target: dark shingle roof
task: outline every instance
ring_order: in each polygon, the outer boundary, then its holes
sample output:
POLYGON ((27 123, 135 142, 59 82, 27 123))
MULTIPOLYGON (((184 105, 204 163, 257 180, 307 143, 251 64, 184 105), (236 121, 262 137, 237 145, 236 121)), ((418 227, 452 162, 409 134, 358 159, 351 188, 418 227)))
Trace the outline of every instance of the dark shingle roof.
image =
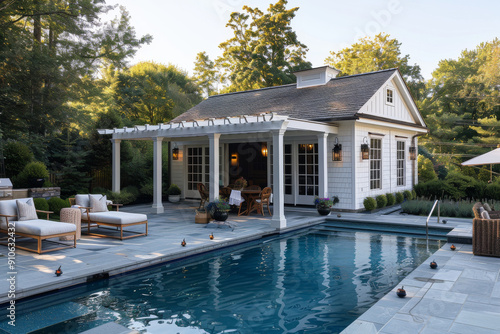
POLYGON ((331 121, 355 117, 356 113, 392 75, 398 69, 389 69, 380 71, 331 79, 326 85, 297 89, 295 84, 286 85, 261 89, 212 96, 177 117, 172 121, 188 121, 204 119, 258 114, 272 112, 298 119, 321 121, 331 121))

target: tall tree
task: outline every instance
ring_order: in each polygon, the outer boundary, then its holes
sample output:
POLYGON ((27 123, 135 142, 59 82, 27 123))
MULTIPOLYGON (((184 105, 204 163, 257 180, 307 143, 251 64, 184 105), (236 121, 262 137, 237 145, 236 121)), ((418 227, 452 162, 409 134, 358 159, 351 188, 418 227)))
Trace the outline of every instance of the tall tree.
POLYGON ((431 130, 429 145, 443 145, 442 151, 446 153, 479 153, 477 144, 490 145, 496 145, 500 132, 500 74, 500 42, 497 38, 492 41, 481 44, 473 50, 464 50, 457 59, 440 60, 438 68, 432 73, 432 79, 428 84, 429 94, 422 104, 422 111, 431 130))
POLYGON ((257 8, 243 7, 244 13, 235 12, 231 14, 230 19, 226 26, 233 30, 234 37, 220 44, 219 48, 223 51, 223 55, 217 59, 217 63, 229 85, 224 91, 238 91, 287 84, 295 82, 295 78, 292 72, 301 69, 310 68, 311 64, 305 60, 307 47, 299 41, 296 34, 291 27, 291 22, 299 8, 286 9, 287 0, 280 0, 275 4, 271 4, 265 13, 257 8))
POLYGON ((20 0, 6 2, 0 9, 0 123, 7 138, 14 138, 20 134, 27 132, 32 141, 38 140, 39 136, 44 136, 72 121, 74 113, 71 102, 78 98, 77 93, 84 78, 95 76, 96 71, 104 64, 112 64, 119 68, 123 67, 130 56, 134 55, 139 46, 150 41, 150 35, 138 39, 129 23, 128 13, 122 7, 119 18, 104 24, 100 22, 100 16, 114 8, 105 5, 104 0, 20 0))
POLYGON ((389 34, 381 33, 371 38, 367 37, 359 39, 356 43, 337 52, 331 51, 330 56, 325 59, 325 63, 340 70, 342 76, 364 73, 398 67, 403 77, 407 83, 414 98, 419 101, 423 96, 425 84, 421 75, 419 65, 409 65, 409 55, 402 56, 400 48, 402 44, 397 39, 391 38, 389 34))
POLYGON ((184 72, 172 65, 167 66, 150 62, 142 62, 127 70, 120 72, 117 76, 116 84, 114 88, 114 94, 118 110, 124 117, 134 122, 142 124, 156 124, 168 121, 196 104, 201 100, 197 86, 193 82, 184 72))
POLYGON ((220 76, 215 66, 215 64, 209 57, 206 52, 199 52, 196 57, 193 77, 196 83, 203 91, 206 96, 210 96, 217 93, 220 76))

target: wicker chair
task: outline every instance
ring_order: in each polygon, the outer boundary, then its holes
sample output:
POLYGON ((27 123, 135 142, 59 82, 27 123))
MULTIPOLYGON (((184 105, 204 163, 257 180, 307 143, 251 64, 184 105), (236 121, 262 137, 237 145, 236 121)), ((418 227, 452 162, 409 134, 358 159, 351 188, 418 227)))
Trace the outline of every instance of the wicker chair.
POLYGON ((481 213, 484 209, 480 202, 474 204, 473 209, 474 214, 473 225, 473 255, 488 256, 500 257, 500 219, 484 219, 481 217, 481 213))
POLYGON ((229 199, 232 189, 228 187, 224 187, 219 190, 219 196, 227 201, 229 199))
POLYGON ((205 203, 209 201, 209 195, 208 191, 206 187, 203 183, 198 183, 197 185, 197 189, 200 195, 201 200, 200 201, 199 209, 201 209, 203 208, 205 203))
POLYGON ((262 214, 264 217, 264 205, 267 205, 267 209, 270 216, 272 216, 272 214, 270 210, 270 198, 272 191, 270 187, 265 187, 262 191, 260 195, 260 198, 255 200, 250 211, 257 209, 257 212, 262 214))

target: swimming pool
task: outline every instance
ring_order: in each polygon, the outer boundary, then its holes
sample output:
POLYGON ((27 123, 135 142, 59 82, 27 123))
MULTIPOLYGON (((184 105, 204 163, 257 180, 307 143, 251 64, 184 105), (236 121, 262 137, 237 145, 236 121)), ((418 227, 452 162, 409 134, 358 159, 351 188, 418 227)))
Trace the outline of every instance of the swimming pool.
POLYGON ((389 291, 410 272, 444 244, 444 240, 430 240, 428 249, 424 238, 366 232, 337 231, 320 226, 303 232, 227 249, 156 267, 115 278, 104 280, 23 302, 18 303, 18 325, 14 331, 6 326, 0 326, 12 333, 23 333, 41 328, 40 333, 76 333, 113 321, 132 329, 147 333, 334 333, 341 331, 389 291))

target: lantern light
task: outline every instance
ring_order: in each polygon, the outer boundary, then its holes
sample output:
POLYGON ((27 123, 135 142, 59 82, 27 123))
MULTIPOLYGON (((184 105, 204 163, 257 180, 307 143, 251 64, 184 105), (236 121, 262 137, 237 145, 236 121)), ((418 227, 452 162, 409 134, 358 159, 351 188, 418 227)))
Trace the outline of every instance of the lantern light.
POLYGON ((410 146, 409 149, 409 154, 410 160, 416 160, 417 156, 417 151, 415 146, 410 146))
POLYGON ((342 145, 340 144, 338 144, 338 138, 335 138, 335 144, 333 149, 332 150, 332 161, 342 161, 342 145))
POLYGON ((179 158, 179 148, 175 147, 174 149, 173 147, 172 154, 172 159, 174 160, 178 160, 179 158))
POLYGON ((231 166, 238 166, 238 155, 237 153, 233 153, 232 155, 231 153, 231 166))
POLYGON ((262 148, 261 149, 262 155, 263 157, 267 157, 268 155, 268 151, 267 146, 264 142, 264 144, 262 144, 262 148))
POLYGON ((366 160, 369 159, 369 150, 370 150, 367 139, 368 138, 364 137, 363 142, 363 144, 361 144, 361 152, 362 160, 366 160))

